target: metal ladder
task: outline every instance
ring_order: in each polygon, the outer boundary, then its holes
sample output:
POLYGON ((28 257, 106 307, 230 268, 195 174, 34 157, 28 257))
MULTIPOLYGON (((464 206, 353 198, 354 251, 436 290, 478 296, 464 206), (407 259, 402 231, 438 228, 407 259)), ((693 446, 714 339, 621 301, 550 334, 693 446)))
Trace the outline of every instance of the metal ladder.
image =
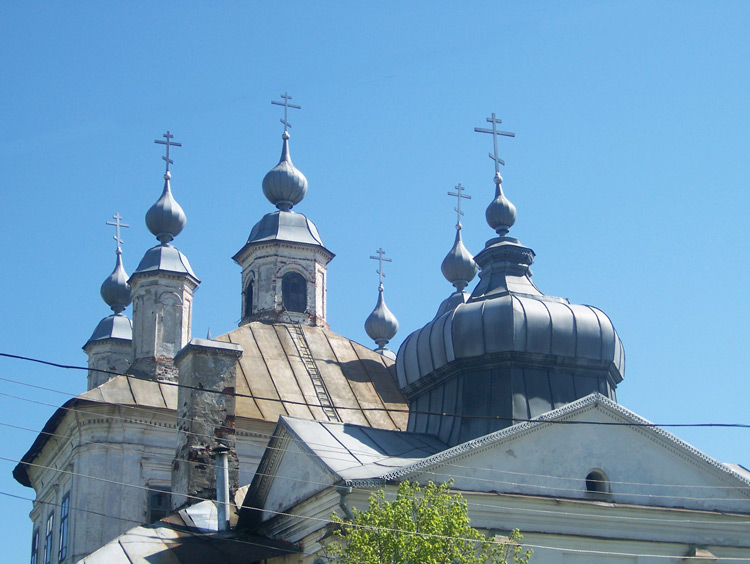
POLYGON ((299 321, 294 321, 290 324, 293 329, 289 329, 290 335, 295 344, 301 359, 310 377, 319 402, 329 421, 341 421, 335 408, 310 349, 301 324, 299 321))

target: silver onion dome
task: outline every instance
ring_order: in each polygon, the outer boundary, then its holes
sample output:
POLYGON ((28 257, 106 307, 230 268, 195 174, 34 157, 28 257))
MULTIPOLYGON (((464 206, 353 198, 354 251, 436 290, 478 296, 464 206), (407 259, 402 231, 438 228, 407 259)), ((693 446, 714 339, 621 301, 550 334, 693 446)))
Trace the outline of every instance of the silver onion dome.
POLYGON ((441 270, 445 278, 460 292, 468 285, 478 272, 478 268, 471 253, 467 250, 462 241, 460 224, 458 224, 454 245, 444 259, 441 265, 441 270))
POLYGON ((504 196, 502 188, 502 177, 498 171, 493 180, 496 186, 495 198, 490 204, 486 210, 486 220, 489 225, 498 235, 503 236, 507 234, 509 230, 514 224, 516 220, 516 207, 504 196))
POLYGON ((274 168, 267 173, 262 182, 263 192, 267 199, 281 211, 288 211, 303 199, 307 191, 308 182, 304 175, 292 164, 289 151, 289 134, 285 131, 282 137, 283 143, 280 161, 274 168))
POLYGON ((167 171, 164 175, 164 186, 162 194, 158 201, 149 209, 146 215, 146 223, 149 230, 164 246, 172 240, 183 230, 186 224, 186 216, 181 207, 172 196, 170 185, 171 172, 167 171))
POLYGON ((117 315, 120 313, 132 302, 132 292, 128 282, 128 276, 124 269, 121 258, 121 252, 118 247, 115 268, 109 277, 105 279, 101 286, 100 292, 103 299, 117 315))
POLYGON ((378 290, 379 293, 377 303, 374 309, 366 320, 364 325, 368 336, 374 340, 378 346, 378 351, 386 350, 385 345, 394 337, 398 330, 399 325, 397 319, 387 307, 384 298, 384 289, 381 283, 378 290))

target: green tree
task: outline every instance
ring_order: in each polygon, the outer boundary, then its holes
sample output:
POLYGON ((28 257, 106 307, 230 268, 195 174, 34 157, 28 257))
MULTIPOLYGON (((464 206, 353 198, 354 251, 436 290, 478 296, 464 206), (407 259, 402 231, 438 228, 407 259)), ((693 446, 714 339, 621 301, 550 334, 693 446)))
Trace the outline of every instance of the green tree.
POLYGON ((371 494, 367 511, 353 511, 354 518, 346 521, 334 514, 331 518, 340 525, 335 534, 338 538, 327 547, 327 554, 332 561, 341 564, 527 564, 532 551, 524 551, 520 544, 521 534, 515 529, 505 543, 497 543, 470 526, 467 503, 461 494, 450 492, 451 483, 438 485, 430 481, 423 489, 417 483, 401 482, 395 500, 387 502, 383 489, 371 494))

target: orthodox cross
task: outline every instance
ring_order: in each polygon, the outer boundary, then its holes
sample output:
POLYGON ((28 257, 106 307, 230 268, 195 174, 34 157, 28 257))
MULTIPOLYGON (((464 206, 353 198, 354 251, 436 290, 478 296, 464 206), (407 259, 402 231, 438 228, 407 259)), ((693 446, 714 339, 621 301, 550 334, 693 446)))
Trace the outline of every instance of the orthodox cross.
POLYGON ((170 158, 170 147, 173 146, 177 147, 181 147, 181 143, 170 141, 175 137, 168 131, 162 136, 166 139, 164 141, 160 140, 153 141, 157 144, 161 144, 166 145, 166 156, 161 157, 166 163, 166 170, 165 174, 169 172, 169 165, 174 163, 170 158))
POLYGON ((498 135, 501 135, 511 137, 515 137, 515 133, 501 131, 497 130, 497 125, 503 122, 496 118, 496 114, 493 111, 491 117, 485 118, 487 122, 492 123, 492 129, 479 128, 475 127, 473 131, 478 132, 493 134, 494 153, 489 153, 489 157, 492 158, 495 163, 495 170, 496 174, 499 173, 499 164, 505 165, 505 163, 498 155, 498 150, 497 141, 498 135))
POLYGON ((450 192, 446 193, 450 196, 453 196, 457 198, 457 207, 454 207, 454 209, 457 213, 457 221, 456 228, 459 229, 461 228, 461 222, 460 220, 464 213, 461 209, 461 199, 471 199, 470 195, 462 193, 465 189, 460 182, 455 188, 456 192, 450 192))
POLYGON ((284 106, 284 118, 280 120, 285 127, 285 131, 289 128, 291 128, 291 125, 288 121, 288 108, 301 109, 301 106, 297 105, 290 104, 289 101, 293 98, 285 92, 281 97, 285 101, 281 102, 277 101, 272 101, 271 104, 277 105, 284 106))
POLYGON ((377 260, 379 261, 379 267, 377 271, 376 271, 379 275, 379 283, 382 287, 383 277, 385 277, 383 270, 383 262, 392 262, 392 259, 384 257, 385 251, 380 247, 376 252, 378 256, 370 256, 370 259, 377 260))
POLYGON ((120 228, 129 228, 128 224, 121 223, 122 217, 117 213, 113 216, 114 222, 108 220, 105 224, 115 226, 116 230, 116 234, 114 238, 117 244, 117 253, 121 253, 121 250, 120 246, 123 242, 120 236, 120 228))

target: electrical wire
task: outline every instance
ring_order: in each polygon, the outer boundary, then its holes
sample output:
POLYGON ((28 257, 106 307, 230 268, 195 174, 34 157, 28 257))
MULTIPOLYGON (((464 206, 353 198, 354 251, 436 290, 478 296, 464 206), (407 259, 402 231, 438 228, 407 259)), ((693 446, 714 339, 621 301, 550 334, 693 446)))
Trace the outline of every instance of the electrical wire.
MULTIPOLYGON (((374 411, 394 413, 417 414, 470 419, 479 419, 505 421, 513 423, 536 422, 551 424, 644 427, 676 428, 693 427, 750 428, 750 424, 736 423, 685 423, 617 422, 585 421, 573 420, 542 420, 535 418, 528 419, 488 415, 474 415, 450 413, 435 411, 413 410, 397 408, 350 406, 332 405, 335 410, 346 410, 367 412, 374 411)), ((222 390, 212 390, 165 380, 160 380, 159 384, 198 391, 211 394, 230 395, 235 397, 293 405, 321 408, 322 406, 294 400, 259 396, 237 392, 226 392, 222 390)), ((126 376, 130 378, 154 381, 129 374, 123 374, 111 371, 72 365, 67 365, 30 357, 0 352, 0 357, 3 357, 48 365, 56 368, 98 372, 118 376, 126 376)), ((23 383, 3 378, 6 381, 22 384, 23 383)))
MULTIPOLYGON (((492 473, 507 474, 529 477, 540 477, 549 479, 581 481, 581 478, 507 471, 495 468, 483 468, 463 466, 455 463, 445 462, 446 466, 469 469, 473 472, 480 470, 492 473)), ((720 486, 673 484, 658 484, 638 482, 625 482, 609 481, 610 484, 633 485, 652 488, 659 487, 714 489, 750 490, 750 486, 720 486)), ((568 488, 478 477, 472 475, 474 479, 486 482, 543 489, 564 490, 577 492, 580 488, 568 488)), ((327 444, 308 442, 312 446, 324 447, 317 450, 321 453, 345 453, 371 455, 370 451, 359 451, 355 449, 348 449, 342 445, 341 449, 333 449, 327 444)), ((62 407, 62 409, 81 414, 128 422, 134 422, 129 418, 103 414, 70 407, 62 407)), ((682 498, 694 500, 710 500, 715 498, 688 497, 672 495, 642 494, 619 492, 623 494, 653 498, 682 498)), ((5 423, 0 424, 5 426, 14 427, 31 432, 72 440, 72 436, 20 427, 5 423)), ((20 400, 54 407, 55 405, 0 392, 0 396, 4 396, 20 400)), ((143 417, 150 414, 145 408, 131 406, 124 406, 117 404, 105 404, 129 408, 141 411, 143 417)), ((307 451, 299 451, 295 449, 287 450, 317 459, 320 455, 307 451)), ((214 439, 214 435, 182 431, 199 438, 214 439)), ((139 424, 149 425, 161 429, 162 425, 145 421, 138 421, 139 424)), ((273 436, 263 433, 254 433, 256 436, 269 439, 273 436)), ((339 458, 328 456, 329 460, 349 461, 350 458, 339 458)), ((435 475, 442 474, 423 470, 422 472, 435 475)), ((108 444, 113 448, 117 448, 111 443, 102 443, 108 444)), ((466 477, 459 474, 453 475, 457 477, 466 477)), ((736 501, 745 499, 729 498, 736 501)), ((272 451, 274 447, 267 446, 272 451)))

